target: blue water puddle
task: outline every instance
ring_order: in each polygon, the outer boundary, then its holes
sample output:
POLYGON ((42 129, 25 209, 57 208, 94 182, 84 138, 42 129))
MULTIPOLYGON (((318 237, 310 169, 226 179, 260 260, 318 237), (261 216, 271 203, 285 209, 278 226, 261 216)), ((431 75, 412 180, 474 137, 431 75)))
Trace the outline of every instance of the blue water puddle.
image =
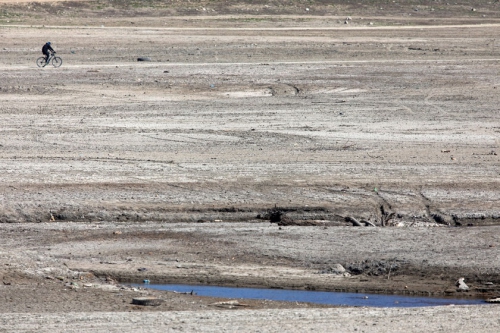
POLYGON ((280 301, 303 302, 332 305, 357 306, 382 307, 416 307, 435 306, 454 305, 489 304, 479 299, 451 298, 418 297, 395 295, 367 294, 359 293, 328 292, 316 291, 272 289, 242 288, 192 285, 185 285, 171 284, 165 285, 145 284, 135 285, 136 286, 160 290, 180 292, 181 293, 191 293, 201 296, 205 296, 236 299, 251 299, 280 301))

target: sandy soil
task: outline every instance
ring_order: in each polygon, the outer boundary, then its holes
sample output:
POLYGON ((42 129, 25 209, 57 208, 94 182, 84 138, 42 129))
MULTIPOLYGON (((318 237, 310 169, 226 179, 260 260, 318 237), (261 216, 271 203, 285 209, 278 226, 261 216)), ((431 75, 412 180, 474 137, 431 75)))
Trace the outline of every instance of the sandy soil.
POLYGON ((5 301, 0 308, 0 331, 16 325, 20 331, 58 331, 57 322, 64 322, 67 330, 111 331, 141 325, 153 331, 178 328, 212 332, 221 321, 229 331, 234 323, 252 331, 267 325, 267 331, 298 330, 343 331, 399 331, 421 331, 424 323, 448 331, 498 331, 497 307, 458 307, 402 310, 332 309, 306 304, 254 301, 234 311, 216 305, 219 299, 127 288, 127 282, 165 282, 429 295, 488 298, 499 295, 500 141, 498 40, 500 22, 494 3, 471 8, 470 1, 448 5, 421 1, 408 5, 359 6, 343 2, 339 5, 297 3, 267 6, 240 1, 226 6, 201 1, 189 8, 177 1, 168 6, 152 1, 149 7, 131 7, 119 2, 0 2, 1 71, 0 96, 0 231, 0 293, 5 301), (49 39, 64 62, 61 68, 36 68, 41 46, 49 39), (132 297, 152 295, 168 300, 156 308, 131 305, 132 297), (456 280, 463 276, 471 290, 457 292, 456 280), (377 227, 354 227, 348 218, 370 222, 377 227), (338 263, 347 269, 343 275, 334 271, 338 263), (206 317, 190 322, 194 312, 206 317), (279 224, 268 221, 278 213, 279 224))

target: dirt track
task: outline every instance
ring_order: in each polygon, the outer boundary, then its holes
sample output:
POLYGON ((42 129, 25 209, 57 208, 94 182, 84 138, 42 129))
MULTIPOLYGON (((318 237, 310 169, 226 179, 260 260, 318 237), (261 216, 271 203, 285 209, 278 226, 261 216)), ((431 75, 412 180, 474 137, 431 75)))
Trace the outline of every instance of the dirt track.
MULTIPOLYGON (((465 296, 489 297, 499 294, 499 248, 500 118, 498 110, 499 21, 484 8, 478 8, 483 27, 472 14, 443 17, 410 17, 374 12, 372 17, 355 17, 344 25, 345 16, 306 16, 288 9, 285 16, 251 16, 231 12, 210 16, 157 16, 147 10, 134 17, 118 10, 113 17, 82 5, 59 15, 50 26, 29 10, 55 11, 60 5, 4 7, 0 20, 1 53, 0 116, 0 222, 0 237, 1 293, 11 303, 0 312, 143 311, 127 303, 135 291, 107 292, 117 282, 139 281, 146 275, 137 268, 146 267, 148 279, 164 282, 181 282, 423 294, 456 294, 455 279, 465 277, 471 289, 465 296), (62 68, 37 68, 35 62, 45 41, 50 40, 64 61, 62 68), (270 224, 266 215, 272 207, 280 210, 292 226, 270 224), (369 221, 379 227, 353 227, 345 217, 369 221), (335 276, 330 269, 341 263, 352 276, 335 276), (43 286, 47 294, 25 292, 43 286), (137 62, 138 57, 148 57, 150 61, 137 62)), ((171 302, 154 310, 197 310, 187 295, 169 295, 171 302)), ((307 306, 261 302, 252 306, 259 309, 307 306)), ((214 300, 197 299, 206 311, 214 300)))

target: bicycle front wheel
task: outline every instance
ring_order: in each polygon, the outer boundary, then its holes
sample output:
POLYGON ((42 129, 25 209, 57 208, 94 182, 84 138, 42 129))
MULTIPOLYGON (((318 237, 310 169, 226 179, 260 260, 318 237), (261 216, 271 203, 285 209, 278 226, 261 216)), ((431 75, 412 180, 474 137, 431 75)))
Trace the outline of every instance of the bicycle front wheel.
POLYGON ((36 61, 37 66, 40 67, 44 67, 46 63, 45 61, 45 57, 39 57, 36 61))
POLYGON ((60 67, 62 64, 62 58, 58 57, 54 57, 52 61, 52 65, 55 67, 60 67))

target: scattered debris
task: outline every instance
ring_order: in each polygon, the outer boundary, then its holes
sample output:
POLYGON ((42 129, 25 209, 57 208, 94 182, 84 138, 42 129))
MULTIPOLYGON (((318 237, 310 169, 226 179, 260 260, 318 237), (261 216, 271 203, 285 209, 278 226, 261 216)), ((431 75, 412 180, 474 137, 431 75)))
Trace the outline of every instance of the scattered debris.
POLYGON ((142 267, 144 268, 138 268, 138 271, 141 272, 147 271, 149 269, 142 267))

